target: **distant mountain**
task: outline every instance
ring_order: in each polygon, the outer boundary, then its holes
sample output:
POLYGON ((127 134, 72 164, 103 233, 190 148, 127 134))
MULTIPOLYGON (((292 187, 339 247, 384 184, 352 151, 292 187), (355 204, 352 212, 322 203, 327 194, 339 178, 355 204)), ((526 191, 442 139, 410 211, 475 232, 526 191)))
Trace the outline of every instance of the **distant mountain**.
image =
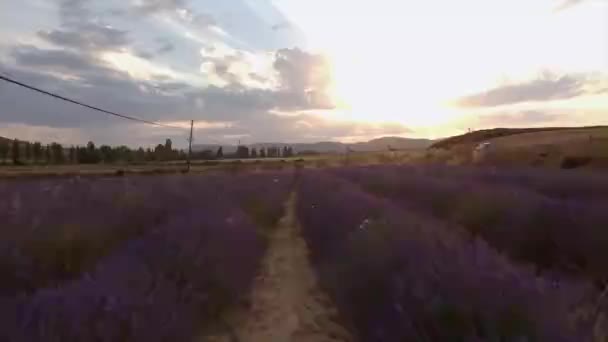
POLYGON ((432 140, 424 139, 413 139, 397 137, 381 137, 383 138, 374 139, 367 142, 352 144, 351 147, 354 151, 379 151, 386 150, 390 147, 392 149, 400 150, 417 149, 423 149, 429 147, 433 142, 432 140))
MULTIPOLYGON (((421 149, 429 147, 434 141, 426 139, 413 139, 397 137, 383 137, 365 142, 361 142, 350 144, 346 144, 338 142, 293 143, 275 142, 277 143, 257 143, 246 146, 257 148, 256 149, 273 147, 291 146, 296 152, 309 151, 321 153, 344 153, 348 147, 351 151, 360 152, 385 151, 390 148, 398 150, 417 149, 421 149)), ((216 144, 200 144, 192 147, 196 151, 209 150, 215 151, 221 146, 216 144)), ((237 147, 233 145, 222 145, 224 153, 234 153, 237 147)))

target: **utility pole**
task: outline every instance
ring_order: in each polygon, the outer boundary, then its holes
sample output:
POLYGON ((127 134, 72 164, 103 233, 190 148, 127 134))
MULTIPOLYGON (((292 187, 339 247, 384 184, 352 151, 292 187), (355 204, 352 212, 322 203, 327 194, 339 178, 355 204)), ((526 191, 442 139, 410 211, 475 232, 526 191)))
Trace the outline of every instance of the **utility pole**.
POLYGON ((191 120, 191 126, 189 140, 189 149, 187 159, 187 172, 190 172, 191 164, 192 143, 193 139, 193 120, 191 120))

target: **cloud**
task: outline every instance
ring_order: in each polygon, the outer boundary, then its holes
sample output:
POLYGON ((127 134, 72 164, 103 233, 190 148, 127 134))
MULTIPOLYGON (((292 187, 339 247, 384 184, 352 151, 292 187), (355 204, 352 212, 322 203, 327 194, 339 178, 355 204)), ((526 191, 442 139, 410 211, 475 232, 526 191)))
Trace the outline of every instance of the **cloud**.
POLYGON ((91 14, 90 9, 91 0, 59 0, 59 11, 60 19, 63 25, 69 26, 71 24, 78 24, 86 21, 90 18, 91 14))
POLYGON ((200 27, 204 27, 217 26, 218 24, 214 17, 209 14, 205 13, 200 13, 195 15, 194 15, 192 19, 192 23, 200 27))
POLYGON ((101 11, 95 12, 91 0, 61 0, 59 3, 59 16, 60 24, 58 28, 50 30, 41 30, 37 32, 37 36, 43 40, 58 47, 71 49, 80 52, 90 53, 98 51, 119 50, 129 46, 132 42, 129 36, 129 32, 125 30, 117 29, 103 20, 103 14, 108 11, 101 11))
MULTIPOLYGON (((288 77, 300 77, 293 73, 283 73, 282 80, 288 84, 297 85, 278 89, 251 88, 239 83, 237 78, 232 84, 224 87, 210 86, 202 89, 190 84, 178 81, 167 75, 158 75, 148 80, 139 80, 131 78, 127 72, 116 70, 92 54, 79 54, 73 51, 40 49, 32 46, 18 46, 12 51, 17 66, 11 69, 7 66, 6 71, 13 73, 16 78, 96 106, 149 120, 177 120, 200 119, 208 121, 230 121, 249 120, 275 109, 282 110, 319 109, 314 103, 304 102, 304 89, 315 86, 314 82, 291 81, 288 77), (77 79, 70 81, 62 80, 57 73, 65 73, 77 79), (54 73, 41 74, 45 69, 54 73), (202 112, 199 103, 205 103, 202 112)), ((98 113, 92 113, 85 109, 32 93, 26 90, 10 87, 0 93, 0 97, 5 109, 0 115, 0 119, 32 124, 61 127, 70 127, 94 125, 108 120, 98 113)), ((294 64, 283 57, 282 62, 291 65, 295 70, 299 70, 294 64)), ((227 74, 228 70, 219 68, 218 73, 227 74)))
POLYGON ((116 29, 109 26, 92 23, 79 23, 68 28, 48 31, 42 31, 38 32, 38 36, 55 45, 77 49, 103 50, 118 49, 127 46, 130 42, 127 35, 129 32, 116 29))
POLYGON ((186 2, 183 0, 140 0, 134 7, 143 13, 154 13, 168 11, 175 11, 182 8, 186 8, 186 2))
POLYGON ((38 68, 41 70, 52 69, 67 72, 86 72, 94 70, 98 70, 98 66, 91 56, 63 50, 43 50, 31 45, 18 46, 13 49, 11 54, 18 65, 38 68))
MULTIPOLYGON (((329 63, 325 57, 298 49, 276 49, 263 44, 240 44, 228 37, 213 36, 207 40, 193 42, 184 37, 182 28, 199 27, 203 30, 217 24, 229 26, 226 17, 215 19, 223 5, 209 5, 212 16, 193 2, 148 0, 136 2, 137 13, 130 3, 119 10, 91 0, 58 0, 59 25, 41 25, 45 30, 33 29, 37 38, 25 45, 17 41, 7 42, 1 51, 2 71, 23 82, 98 107, 151 121, 174 122, 200 121, 206 123, 198 129, 202 136, 220 140, 228 136, 246 136, 253 141, 283 140, 288 141, 310 141, 345 136, 357 136, 403 132, 403 126, 341 122, 329 120, 321 114, 308 114, 302 112, 333 108, 326 91, 331 82, 329 63), (144 65, 147 77, 137 77, 137 69, 144 65), (204 74, 192 67, 195 62, 197 67, 203 64, 208 66, 204 74), (223 82, 208 84, 204 78, 216 77, 223 82), (178 60, 172 52, 178 48, 181 53, 178 60), (276 115, 275 112, 291 112, 291 116, 276 115), (182 61, 189 58, 191 62, 186 65, 182 61)), ((13 128, 15 134, 42 142, 82 143, 89 140, 109 144, 154 144, 168 136, 185 144, 179 132, 129 122, 7 84, 0 84, 0 126, 13 128)), ((246 19, 242 25, 238 15, 254 15, 243 0, 232 0, 245 7, 234 9, 232 32, 254 32, 247 26, 283 21, 276 15, 267 21, 260 17, 246 19)), ((260 33, 272 33, 270 25, 255 29, 260 33)))
POLYGON ((244 143, 263 142, 312 142, 334 140, 345 138, 360 137, 367 139, 374 137, 389 135, 401 135, 412 131, 403 125, 395 123, 378 124, 361 122, 327 120, 323 115, 302 113, 286 116, 265 112, 252 117, 232 123, 232 125, 225 127, 215 127, 204 131, 204 136, 213 141, 220 141, 232 136, 239 136, 244 143))
POLYGON ((541 77, 528 82, 507 85, 495 88, 485 92, 464 97, 454 102, 457 106, 469 108, 474 107, 492 107, 519 103, 539 101, 547 101, 565 99, 569 99, 586 93, 587 79, 585 76, 575 75, 565 75, 557 78, 550 75, 545 75, 541 77))
POLYGON ((281 76, 281 87, 284 89, 297 92, 303 92, 311 90, 325 90, 331 81, 329 63, 327 59, 321 55, 310 54, 297 48, 292 49, 282 49, 277 51, 274 66, 281 76))
POLYGON ((45 137, 49 143, 51 141, 63 144, 67 144, 77 142, 82 142, 86 139, 77 128, 57 128, 53 127, 11 123, 3 123, 0 126, 0 136, 12 139, 17 139, 29 141, 38 141, 41 137, 45 137))
POLYGON ((283 23, 276 24, 271 27, 273 31, 278 31, 282 30, 289 29, 291 28, 291 24, 288 22, 281 22, 283 23))
POLYGON ((526 110, 528 111, 514 112, 504 112, 493 114, 482 115, 478 117, 478 126, 489 127, 498 127, 496 126, 507 127, 524 126, 549 125, 560 117, 560 114, 537 110, 526 110))
POLYGON ((292 94, 295 97, 300 96, 302 102, 316 108, 333 108, 334 106, 327 94, 331 81, 331 68, 329 62, 324 56, 308 53, 296 48, 292 49, 281 49, 277 51, 275 59, 274 66, 279 75, 281 89, 292 94))
POLYGON ((139 57, 144 59, 149 60, 153 59, 156 56, 152 53, 144 50, 139 50, 135 52, 135 55, 139 57))
POLYGON ((557 12, 565 10, 580 4, 588 0, 562 0, 561 4, 557 6, 554 10, 554 12, 557 12))
POLYGON ((162 43, 162 45, 155 51, 159 54, 164 54, 172 51, 176 48, 175 47, 170 41, 166 41, 162 43))

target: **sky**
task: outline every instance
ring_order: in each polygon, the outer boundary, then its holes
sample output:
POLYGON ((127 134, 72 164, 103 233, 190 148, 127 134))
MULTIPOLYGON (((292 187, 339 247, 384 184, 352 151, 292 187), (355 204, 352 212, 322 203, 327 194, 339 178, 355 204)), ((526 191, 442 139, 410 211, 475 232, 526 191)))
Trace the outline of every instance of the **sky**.
POLYGON ((608 0, 462 0, 458 1, 330 0, 0 0, 0 74, 16 80, 111 111, 178 127, 165 128, 119 119, 32 92, 0 81, 0 136, 48 143, 83 144, 91 140, 99 144, 153 146, 170 137, 176 146, 186 147, 190 120, 195 120, 194 144, 226 144, 264 142, 363 141, 382 136, 397 136, 434 139, 477 129, 500 127, 572 126, 608 124, 608 0))

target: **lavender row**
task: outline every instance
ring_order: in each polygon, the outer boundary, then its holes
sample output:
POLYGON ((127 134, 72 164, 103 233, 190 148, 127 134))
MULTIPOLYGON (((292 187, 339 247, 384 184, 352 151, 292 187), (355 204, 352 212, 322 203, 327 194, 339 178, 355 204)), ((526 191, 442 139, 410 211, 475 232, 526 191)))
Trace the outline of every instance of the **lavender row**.
POLYGON ((526 188, 552 198, 568 200, 591 201, 608 201, 608 177, 604 172, 585 170, 575 172, 555 169, 517 167, 519 168, 502 168, 455 166, 448 167, 440 165, 428 166, 416 166, 410 165, 394 166, 382 165, 381 169, 390 169, 405 175, 411 174, 432 176, 443 179, 463 181, 472 181, 490 184, 499 184, 526 188))
POLYGON ((59 287, 43 289, 30 296, 20 296, 6 299, 2 309, 3 323, 0 329, 0 339, 12 341, 184 341, 193 340, 209 325, 216 323, 222 312, 229 305, 234 305, 247 294, 265 246, 250 218, 238 208, 212 205, 208 209, 196 210, 172 219, 167 223, 152 230, 144 237, 132 240, 98 263, 95 270, 59 287))
POLYGON ((608 260, 608 232, 605 228, 608 223, 608 202, 594 201, 561 200, 547 197, 521 187, 479 182, 472 179, 431 177, 418 173, 405 174, 401 168, 355 168, 339 170, 335 173, 361 185, 367 190, 394 200, 407 207, 425 212, 465 227, 468 231, 485 239, 492 245, 515 259, 532 263, 543 270, 556 270, 589 276, 600 285, 608 281, 608 270, 604 267, 608 260))
POLYGON ((363 341, 588 341, 588 320, 572 314, 582 307, 586 296, 595 294, 586 283, 548 281, 538 277, 531 271, 516 267, 479 239, 465 239, 446 223, 418 215, 361 191, 353 184, 321 173, 309 172, 302 180, 298 194, 297 212, 322 283, 336 302, 343 317, 363 341))
POLYGON ((17 182, 3 185, 0 189, 0 219, 4 226, 0 234, 0 275, 4 281, 0 285, 0 294, 9 295, 24 292, 30 293, 40 288, 58 285, 67 280, 75 278, 95 266, 98 260, 129 240, 144 235, 150 228, 165 222, 171 217, 196 208, 211 206, 218 202, 230 202, 236 207, 243 207, 258 220, 263 219, 262 224, 269 225, 280 216, 283 199, 289 190, 291 175, 280 173, 243 176, 210 175, 203 177, 163 176, 159 177, 119 178, 100 180, 62 180, 17 182))
POLYGON ((136 189, 148 184, 152 190, 151 194, 164 200, 169 208, 175 208, 165 221, 147 228, 144 234, 126 241, 98 260, 94 266, 73 280, 65 281, 56 286, 43 288, 30 295, 24 294, 0 299, 0 313, 3 323, 0 333, 0 340, 21 341, 114 341, 118 340, 141 341, 178 341, 194 340, 208 328, 222 324, 220 317, 225 309, 245 298, 265 247, 264 237, 260 232, 260 226, 277 220, 282 214, 282 207, 291 186, 291 175, 286 173, 235 176, 213 175, 209 176, 165 179, 168 183, 166 188, 160 185, 161 179, 148 183, 137 183, 136 189), (247 204, 257 199, 258 211, 252 212, 247 204))

